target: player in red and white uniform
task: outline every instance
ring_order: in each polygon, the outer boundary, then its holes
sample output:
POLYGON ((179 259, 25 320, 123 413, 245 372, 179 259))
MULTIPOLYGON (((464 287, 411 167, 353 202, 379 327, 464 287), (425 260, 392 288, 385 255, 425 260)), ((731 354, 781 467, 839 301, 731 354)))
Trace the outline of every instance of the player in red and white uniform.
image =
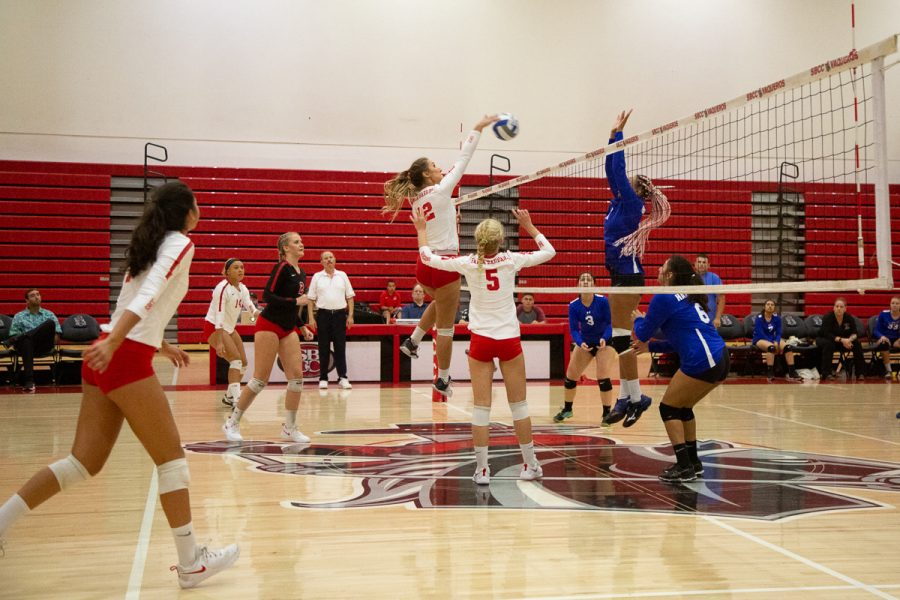
POLYGON ((197 546, 193 530, 188 488, 190 476, 179 434, 166 396, 153 370, 152 361, 157 349, 179 366, 188 364, 188 354, 163 340, 164 330, 187 291, 193 244, 186 234, 195 228, 199 220, 199 210, 190 188, 181 182, 171 182, 158 188, 136 229, 126 253, 127 275, 109 325, 104 327, 105 335, 84 353, 82 402, 71 454, 39 471, 0 508, 0 537, 14 521, 64 489, 98 473, 110 455, 125 419, 156 465, 161 504, 173 534, 178 554, 177 574, 182 588, 192 587, 233 564, 240 552, 236 543, 216 552, 197 546))
POLYGON ((228 388, 221 402, 232 407, 240 395, 240 381, 248 363, 242 339, 235 329, 242 310, 250 311, 253 322, 260 312, 253 303, 248 289, 242 282, 245 272, 243 262, 236 258, 229 258, 225 263, 223 270, 224 279, 214 288, 210 305, 204 323, 204 329, 209 345, 215 349, 217 355, 229 362, 228 379, 228 388))
POLYGON ((488 447, 494 358, 498 358, 517 437, 525 461, 519 477, 527 481, 542 477, 542 469, 535 457, 531 424, 526 398, 526 374, 520 339, 520 329, 514 298, 515 276, 523 268, 538 265, 550 260, 557 253, 549 242, 534 226, 527 210, 512 210, 522 229, 535 239, 539 249, 535 252, 499 252, 504 239, 502 225, 494 219, 485 219, 474 230, 478 254, 458 257, 437 256, 427 244, 426 217, 423 210, 414 210, 412 218, 418 233, 420 260, 433 269, 464 274, 471 296, 469 311, 469 328, 472 333, 469 351, 469 365, 474 399, 473 416, 473 439, 476 458, 476 471, 473 477, 476 484, 489 484, 488 447))
MULTIPOLYGON (((475 151, 483 128, 499 120, 497 115, 486 116, 476 123, 467 137, 459 156, 451 169, 444 175, 431 159, 424 157, 415 160, 410 167, 385 183, 385 205, 382 213, 390 213, 393 221, 407 199, 411 203, 413 211, 421 211, 425 220, 424 230, 433 253, 442 256, 457 256, 459 251, 457 212, 452 195, 475 151)), ((402 343, 401 351, 409 357, 418 357, 417 348, 423 337, 432 327, 436 327, 436 348, 438 364, 438 376, 433 387, 446 397, 452 395, 449 371, 452 353, 453 328, 459 301, 460 282, 458 273, 437 271, 426 265, 419 259, 417 263, 416 276, 419 283, 434 300, 425 311, 411 337, 402 343)))

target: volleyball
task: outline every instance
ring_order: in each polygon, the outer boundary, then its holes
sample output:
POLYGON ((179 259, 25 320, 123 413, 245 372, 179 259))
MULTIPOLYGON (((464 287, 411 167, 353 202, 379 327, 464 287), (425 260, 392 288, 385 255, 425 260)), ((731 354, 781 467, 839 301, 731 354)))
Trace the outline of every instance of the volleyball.
POLYGON ((513 115, 506 113, 499 114, 500 119, 493 124, 493 130, 496 136, 500 139, 506 141, 513 139, 519 133, 519 126, 518 121, 513 115))

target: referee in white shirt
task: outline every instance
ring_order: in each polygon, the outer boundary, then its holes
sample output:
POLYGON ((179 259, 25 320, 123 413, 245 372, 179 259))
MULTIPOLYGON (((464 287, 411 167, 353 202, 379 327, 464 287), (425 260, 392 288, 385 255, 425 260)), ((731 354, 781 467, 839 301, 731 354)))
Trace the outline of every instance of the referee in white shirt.
POLYGON ((328 354, 332 343, 335 364, 338 375, 338 383, 341 388, 347 390, 352 388, 347 376, 346 351, 346 331, 353 326, 354 292, 346 272, 335 269, 336 259, 332 252, 326 251, 321 254, 321 263, 325 269, 314 274, 308 290, 308 298, 315 302, 316 311, 310 325, 317 330, 320 365, 320 377, 319 388, 325 390, 328 385, 328 354))

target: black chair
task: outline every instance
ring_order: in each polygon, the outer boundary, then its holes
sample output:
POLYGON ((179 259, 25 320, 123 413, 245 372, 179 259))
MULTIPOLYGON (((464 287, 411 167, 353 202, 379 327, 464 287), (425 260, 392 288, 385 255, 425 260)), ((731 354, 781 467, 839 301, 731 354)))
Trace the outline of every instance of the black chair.
POLYGON ((720 326, 716 329, 728 347, 733 370, 742 374, 755 374, 755 369, 759 353, 757 349, 748 341, 744 322, 731 314, 722 314, 720 321, 720 326))
MULTIPOLYGON (((49 371, 52 383, 56 384, 56 368, 58 361, 58 347, 55 332, 51 335, 46 335, 34 336, 33 359, 33 367, 45 366, 49 367, 49 371)), ((13 354, 13 363, 12 374, 14 379, 22 367, 18 351, 16 349, 14 345, 7 349, 13 354)), ((24 334, 19 334, 14 338, 17 338, 24 334)))
POLYGON ((70 316, 64 320, 61 326, 62 331, 57 356, 55 379, 61 383, 80 383, 80 365, 84 351, 89 347, 91 343, 100 337, 100 327, 96 320, 90 315, 78 313, 70 316))
MULTIPOLYGON (((869 374, 875 375, 890 376, 890 372, 885 372, 884 364, 881 360, 880 354, 880 350, 874 330, 879 316, 876 314, 868 319, 867 323, 866 334, 868 342, 862 345, 864 353, 870 353, 871 357, 869 367, 869 374)), ((890 359, 892 364, 896 363, 900 364, 900 350, 892 347, 890 350, 890 359)))
POLYGON ((788 344, 792 351, 798 354, 801 360, 801 364, 795 363, 798 368, 810 368, 818 365, 818 361, 816 355, 818 350, 814 342, 814 337, 811 341, 808 332, 806 322, 802 316, 791 313, 784 313, 782 316, 782 338, 786 341, 793 337, 797 338, 798 343, 788 344))

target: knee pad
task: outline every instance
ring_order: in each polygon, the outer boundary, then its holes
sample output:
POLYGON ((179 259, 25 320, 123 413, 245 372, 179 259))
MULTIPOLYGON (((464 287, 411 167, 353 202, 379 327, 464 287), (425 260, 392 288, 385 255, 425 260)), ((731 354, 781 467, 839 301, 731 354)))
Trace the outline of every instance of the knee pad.
POLYGON ((686 422, 694 420, 695 416, 692 407, 684 407, 680 409, 681 413, 680 419, 682 422, 686 422))
POLYGON ((878 344, 876 348, 878 350, 884 351, 892 349, 891 348, 891 344, 889 341, 885 341, 878 344))
POLYGON ((51 464, 47 467, 52 471, 58 482, 61 490, 64 490, 77 483, 88 479, 90 475, 86 468, 71 454, 65 458, 51 464))
POLYGON ((491 406, 484 406, 474 405, 472 413, 472 424, 475 426, 489 426, 490 422, 490 418, 491 406))
POLYGON ((254 378, 253 378, 247 383, 247 388, 251 390, 255 395, 259 394, 267 386, 267 382, 254 378))
POLYGON ((612 391, 613 387, 610 378, 604 378, 599 380, 598 381, 598 385, 601 392, 612 391))
POLYGON ((570 378, 565 377, 564 380, 564 388, 567 389, 572 389, 576 388, 577 385, 577 381, 569 379, 570 378))
POLYGON ((448 337, 452 338, 454 334, 454 330, 452 326, 451 328, 440 328, 436 329, 436 335, 439 336, 448 337))
POLYGON ((190 475, 186 458, 179 458, 157 466, 159 493, 160 495, 183 489, 187 489, 190 483, 190 475))
POLYGON ((681 409, 669 405, 664 403, 660 403, 659 408, 660 415, 664 423, 665 422, 671 420, 682 420, 681 416, 682 414, 681 409))
POLYGON ((621 328, 613 327, 612 330, 612 336, 614 337, 619 336, 623 336, 630 337, 631 333, 631 330, 625 328, 621 328))
POLYGON ((293 392, 302 392, 303 378, 293 379, 288 380, 287 385, 287 390, 293 392))
POLYGON ((776 352, 776 346, 772 345, 769 345, 766 351, 766 352, 775 354, 774 353, 776 352))
POLYGON ((239 371, 243 368, 243 364, 241 360, 237 359, 238 360, 233 360, 229 362, 229 369, 237 370, 239 371))
POLYGON ((241 375, 245 374, 247 369, 247 365, 241 363, 240 371, 241 375))
POLYGON ((620 354, 630 349, 631 345, 631 338, 630 334, 628 335, 615 335, 611 338, 610 345, 620 354))
POLYGON ((509 404, 512 415, 513 420, 516 421, 529 418, 528 405, 526 399, 518 402, 509 404))

